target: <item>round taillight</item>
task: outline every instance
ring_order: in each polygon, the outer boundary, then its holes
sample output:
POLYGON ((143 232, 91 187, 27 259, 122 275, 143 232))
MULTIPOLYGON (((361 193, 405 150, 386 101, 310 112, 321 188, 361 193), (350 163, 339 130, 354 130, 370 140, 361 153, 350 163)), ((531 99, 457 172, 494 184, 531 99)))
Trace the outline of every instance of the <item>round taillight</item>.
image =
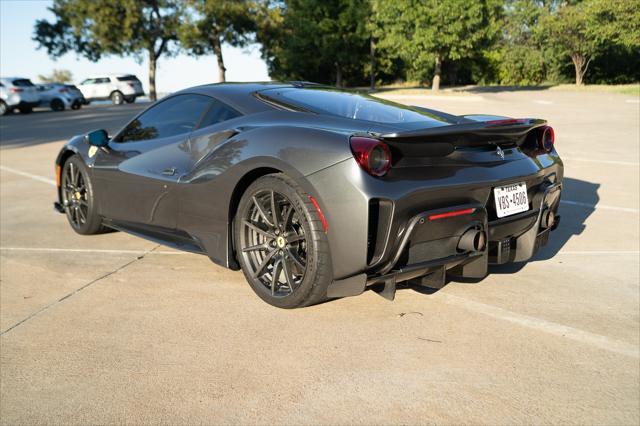
POLYGON ((383 142, 379 140, 365 137, 351 137, 350 142, 351 150, 358 164, 370 175, 380 177, 385 175, 390 168, 392 159, 389 147, 383 142))
POLYGON ((555 136, 553 128, 549 126, 545 126, 539 129, 538 145, 540 149, 546 152, 550 152, 553 148, 555 141, 555 136))

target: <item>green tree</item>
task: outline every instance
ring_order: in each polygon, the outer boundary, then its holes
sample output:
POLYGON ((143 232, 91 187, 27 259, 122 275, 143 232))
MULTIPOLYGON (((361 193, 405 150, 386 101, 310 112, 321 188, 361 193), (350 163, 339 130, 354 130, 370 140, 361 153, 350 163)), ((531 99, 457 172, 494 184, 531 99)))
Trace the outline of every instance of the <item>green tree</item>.
POLYGON ((155 83, 157 62, 160 57, 173 54, 172 47, 177 39, 177 30, 180 19, 180 10, 175 0, 94 0, 90 1, 80 0, 54 0, 53 6, 48 9, 57 17, 53 23, 46 20, 37 20, 33 38, 41 48, 45 48, 50 56, 56 58, 68 52, 73 51, 95 62, 105 55, 132 55, 140 60, 146 55, 149 65, 149 95, 152 100, 156 100, 156 87, 155 83))
POLYGON ((640 47, 640 14, 638 4, 631 1, 621 0, 587 0, 574 4, 564 4, 553 11, 542 21, 542 27, 545 34, 545 42, 563 56, 570 58, 574 67, 576 85, 582 85, 592 60, 606 50, 608 46, 619 45, 624 47, 637 54, 640 47))
POLYGON ((185 5, 188 12, 184 14, 185 19, 179 30, 179 38, 183 47, 187 49, 190 53, 197 56, 213 52, 217 60, 219 80, 224 83, 226 70, 222 52, 222 44, 226 43, 233 46, 243 46, 252 40, 250 36, 255 30, 255 25, 253 17, 255 13, 253 2, 245 0, 186 0, 185 5))
POLYGON ((369 10, 369 0, 290 0, 282 2, 266 2, 263 6, 258 25, 258 41, 262 43, 262 52, 273 78, 311 80, 326 83, 333 82, 340 87, 347 81, 351 83, 362 81, 370 50, 370 36, 367 26, 369 10))
POLYGON ((57 70, 59 69, 54 69, 49 76, 42 75, 38 75, 39 80, 44 83, 70 83, 73 79, 72 72, 68 70, 63 69, 57 70))
POLYGON ((420 70, 433 70, 432 89, 439 90, 443 61, 454 61, 473 56, 477 48, 488 38, 493 36, 490 31, 495 30, 495 26, 490 25, 491 11, 495 9, 495 3, 481 0, 398 0, 392 1, 376 0, 375 8, 380 30, 377 35, 380 40, 379 45, 400 56, 420 74, 420 70))

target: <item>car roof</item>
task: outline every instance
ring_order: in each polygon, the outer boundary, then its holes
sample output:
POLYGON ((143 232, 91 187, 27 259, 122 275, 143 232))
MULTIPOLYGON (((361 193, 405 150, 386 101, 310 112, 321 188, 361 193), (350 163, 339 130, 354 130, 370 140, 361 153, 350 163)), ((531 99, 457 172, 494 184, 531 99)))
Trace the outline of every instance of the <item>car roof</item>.
POLYGON ((8 77, 0 77, 0 80, 12 80, 10 81, 17 80, 30 80, 30 78, 26 77, 15 76, 12 76, 8 77))
POLYGON ((289 82, 289 83, 269 81, 270 82, 231 82, 208 84, 188 88, 175 93, 174 94, 196 93, 211 96, 246 114, 260 112, 272 109, 268 105, 252 95, 257 92, 267 89, 303 87, 304 84, 312 84, 314 83, 296 82, 289 82))

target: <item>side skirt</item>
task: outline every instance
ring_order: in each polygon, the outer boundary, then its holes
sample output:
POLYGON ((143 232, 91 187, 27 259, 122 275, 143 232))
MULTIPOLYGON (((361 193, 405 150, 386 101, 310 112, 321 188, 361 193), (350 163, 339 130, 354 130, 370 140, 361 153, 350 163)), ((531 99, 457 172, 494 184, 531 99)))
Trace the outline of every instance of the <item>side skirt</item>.
POLYGON ((104 219, 103 224, 108 227, 120 231, 173 248, 184 251, 205 255, 207 254, 198 242, 187 233, 180 231, 157 226, 104 219))

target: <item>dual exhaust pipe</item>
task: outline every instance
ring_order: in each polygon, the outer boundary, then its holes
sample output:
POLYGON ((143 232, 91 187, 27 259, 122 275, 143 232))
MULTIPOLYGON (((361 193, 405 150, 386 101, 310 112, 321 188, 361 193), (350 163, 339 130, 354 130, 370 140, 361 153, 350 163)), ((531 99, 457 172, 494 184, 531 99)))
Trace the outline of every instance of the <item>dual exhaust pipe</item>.
MULTIPOLYGON (((464 252, 469 251, 479 252, 485 250, 487 243, 487 235, 484 230, 473 228, 471 228, 463 233, 458 242, 457 249, 464 252)), ((541 213, 540 226, 543 229, 548 229, 553 228, 556 223, 556 217, 552 210, 547 208, 541 213)))
POLYGON ((485 249, 487 242, 487 238, 486 233, 482 230, 471 228, 463 233, 458 242, 457 248, 461 251, 482 251, 485 249))

